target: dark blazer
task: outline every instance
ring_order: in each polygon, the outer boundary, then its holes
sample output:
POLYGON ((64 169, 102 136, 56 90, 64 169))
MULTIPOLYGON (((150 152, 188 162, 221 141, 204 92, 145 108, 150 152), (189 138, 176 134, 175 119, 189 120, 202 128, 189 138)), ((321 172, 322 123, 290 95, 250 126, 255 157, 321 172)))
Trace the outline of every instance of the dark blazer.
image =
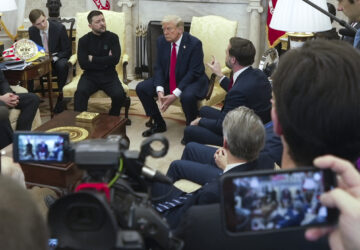
MULTIPOLYGON (((165 216, 171 228, 176 228, 180 221, 183 215, 191 206, 198 205, 210 204, 215 203, 220 203, 220 195, 219 176, 218 176, 208 183, 204 185, 199 189, 192 194, 189 198, 184 201, 182 205, 171 209, 165 216)), ((252 161, 254 162, 249 162, 238 166, 233 168, 225 173, 223 175, 239 172, 253 170, 257 167, 259 161, 252 161)), ((166 200, 169 201, 182 194, 178 193, 171 197, 166 197, 166 200)))
POLYGON ((271 106, 271 86, 265 74, 261 70, 253 69, 251 66, 240 74, 236 80, 232 88, 228 91, 228 87, 230 83, 230 79, 228 77, 223 79, 220 84, 223 89, 228 92, 225 99, 224 104, 219 117, 216 119, 201 118, 199 124, 199 125, 208 129, 218 134, 222 135, 222 123, 227 113, 232 110, 240 106, 245 106, 254 110, 255 112, 262 120, 265 123, 271 120, 270 114, 271 106))
MULTIPOLYGON (((59 59, 62 58, 66 58, 68 59, 71 55, 71 46, 70 41, 67 34, 66 29, 64 25, 58 22, 49 20, 49 25, 48 44, 49 50, 51 54, 55 53, 59 53, 56 55, 59 59)), ((41 46, 43 46, 41 37, 40 30, 34 26, 29 27, 29 39, 33 41, 37 44, 41 46)))
POLYGON ((13 93, 15 92, 11 89, 9 84, 2 70, 0 70, 0 95, 3 95, 7 93, 13 93))
MULTIPOLYGON (((197 82, 197 87, 195 92, 199 98, 204 98, 207 92, 208 86, 208 79, 205 74, 205 69, 203 61, 204 54, 203 56, 202 44, 200 40, 186 32, 184 32, 177 56, 176 69, 176 78, 177 86, 182 92, 188 86, 197 82)), ((166 41, 164 35, 161 35, 157 41, 157 57, 154 72, 153 80, 155 87, 160 86, 164 87, 165 91, 169 93, 169 77, 170 63, 171 43, 166 41)))
POLYGON ((326 236, 315 242, 307 241, 304 236, 305 234, 305 229, 293 230, 295 231, 290 230, 286 232, 277 232, 261 233, 250 235, 245 235, 231 236, 225 233, 224 225, 222 222, 220 204, 209 204, 207 205, 192 206, 184 215, 179 226, 174 234, 177 237, 183 240, 185 245, 183 250, 196 250, 200 249, 213 250, 223 249, 230 250, 300 250, 324 250, 329 248, 326 236))

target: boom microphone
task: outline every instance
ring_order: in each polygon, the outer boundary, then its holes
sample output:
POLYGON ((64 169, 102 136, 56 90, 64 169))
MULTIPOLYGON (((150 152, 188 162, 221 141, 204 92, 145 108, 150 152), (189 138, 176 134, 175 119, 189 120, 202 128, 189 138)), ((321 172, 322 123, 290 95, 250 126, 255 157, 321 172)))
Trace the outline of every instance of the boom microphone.
POLYGON ((357 30, 346 22, 347 21, 342 20, 325 10, 320 7, 312 2, 308 0, 303 0, 303 1, 319 11, 331 18, 337 22, 342 26, 349 30, 353 31, 355 34, 357 31, 357 30))

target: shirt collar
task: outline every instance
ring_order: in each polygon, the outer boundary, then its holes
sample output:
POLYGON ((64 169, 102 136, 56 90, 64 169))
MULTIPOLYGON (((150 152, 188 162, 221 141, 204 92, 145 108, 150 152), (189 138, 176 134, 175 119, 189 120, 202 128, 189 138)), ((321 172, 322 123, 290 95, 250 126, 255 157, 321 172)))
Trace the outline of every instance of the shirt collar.
POLYGON ((250 67, 251 66, 247 66, 237 71, 233 74, 233 83, 237 82, 236 81, 236 80, 240 74, 250 67))
POLYGON ((46 33, 48 36, 49 28, 49 21, 47 21, 47 29, 41 31, 41 35, 43 33, 46 33))
POLYGON ((177 48, 181 47, 180 46, 183 35, 181 35, 181 36, 175 43, 177 48))
POLYGON ((229 164, 227 165, 223 172, 224 173, 234 168, 234 167, 238 167, 237 166, 245 164, 245 162, 239 162, 241 163, 237 163, 229 164))

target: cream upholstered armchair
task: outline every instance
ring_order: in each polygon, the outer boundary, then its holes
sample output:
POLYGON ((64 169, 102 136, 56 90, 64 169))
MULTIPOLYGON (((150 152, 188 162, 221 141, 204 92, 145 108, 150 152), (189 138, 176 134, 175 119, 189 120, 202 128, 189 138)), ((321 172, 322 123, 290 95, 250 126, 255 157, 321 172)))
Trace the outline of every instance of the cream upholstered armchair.
MULTIPOLYGON (((192 18, 190 29, 190 34, 198 38, 202 43, 204 55, 204 61, 206 74, 210 80, 208 92, 205 99, 199 102, 199 107, 204 106, 211 106, 220 103, 224 100, 226 93, 221 87, 217 78, 205 64, 211 61, 213 55, 218 60, 222 68, 223 74, 230 76, 231 70, 225 66, 226 52, 225 52, 229 44, 230 38, 236 36, 237 26, 237 21, 232 21, 220 16, 208 15, 210 16, 196 17, 192 18)), ((173 104, 179 107, 182 107, 178 98, 173 104)), ((146 126, 150 127, 152 123, 152 119, 151 116, 146 124, 146 126)))
MULTIPOLYGON (((120 12, 101 10, 105 18, 107 29, 108 30, 118 35, 119 37, 121 49, 121 55, 120 60, 116 68, 121 82, 125 92, 127 95, 125 103, 125 117, 128 118, 128 113, 130 105, 130 99, 128 95, 129 91, 127 84, 128 82, 126 72, 126 67, 128 63, 128 55, 126 54, 125 31, 125 14, 120 12)), ((64 97, 73 97, 77 88, 78 82, 82 74, 82 70, 77 62, 77 54, 73 54, 69 60, 72 65, 76 65, 76 75, 69 84, 65 85, 63 89, 64 97)), ((78 46, 78 42, 81 37, 91 31, 88 25, 87 16, 89 12, 76 13, 76 47, 78 46)), ((100 90, 93 94, 89 99, 98 98, 104 98, 108 97, 105 92, 100 90)), ((130 125, 130 120, 128 120, 128 125, 130 125)))
MULTIPOLYGON (((17 122, 20 112, 20 110, 16 109, 10 109, 9 115, 9 119, 12 127, 14 131, 15 130, 17 122)), ((39 109, 38 109, 33 122, 32 125, 32 130, 33 130, 40 126, 42 123, 39 109)), ((10 85, 11 88, 14 92, 19 93, 25 93, 29 92, 24 88, 18 85, 10 85)))
POLYGON ((190 34, 202 41, 204 56, 204 61, 206 73, 210 80, 209 90, 206 98, 201 102, 200 106, 210 106, 218 104, 224 100, 226 93, 221 87, 218 80, 212 72, 205 64, 211 61, 213 55, 218 60, 222 68, 223 74, 230 75, 231 70, 225 66, 226 53, 225 52, 228 46, 230 38, 236 36, 237 28, 237 21, 232 21, 220 16, 208 15, 210 16, 196 17, 192 18, 190 29, 190 34))

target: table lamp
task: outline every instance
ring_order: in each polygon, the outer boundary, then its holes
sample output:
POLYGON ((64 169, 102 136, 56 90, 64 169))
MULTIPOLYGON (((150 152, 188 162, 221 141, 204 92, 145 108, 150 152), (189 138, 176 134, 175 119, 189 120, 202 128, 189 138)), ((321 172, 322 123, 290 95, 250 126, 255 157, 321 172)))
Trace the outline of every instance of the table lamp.
POLYGON ((15 40, 15 36, 11 35, 11 34, 4 23, 2 19, 1 19, 3 12, 12 11, 17 9, 17 6, 15 0, 2 0, 0 6, 0 29, 1 31, 1 27, 5 32, 13 41, 15 40))
MULTIPOLYGON (((289 39, 289 44, 290 48, 300 47, 305 41, 313 38, 315 32, 326 31, 332 29, 330 18, 309 5, 301 0, 278 0, 270 24, 270 28, 274 29, 287 32, 289 39)), ((315 4, 324 9, 327 10, 327 5, 326 0, 310 0, 315 4)))

